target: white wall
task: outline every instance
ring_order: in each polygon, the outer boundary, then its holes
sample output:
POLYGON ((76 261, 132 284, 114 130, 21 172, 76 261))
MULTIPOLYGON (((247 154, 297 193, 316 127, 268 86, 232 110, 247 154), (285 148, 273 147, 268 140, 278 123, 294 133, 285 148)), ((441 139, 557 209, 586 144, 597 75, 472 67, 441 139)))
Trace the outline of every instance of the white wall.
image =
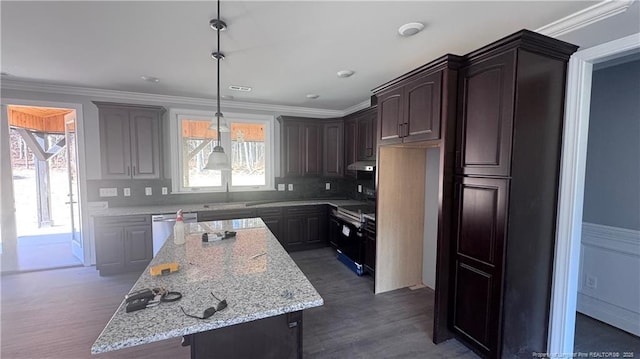
POLYGON ((439 168, 440 152, 440 148, 427 148, 426 165, 425 188, 425 207, 424 230, 422 280, 423 284, 430 288, 435 289, 436 273, 437 245, 438 217, 439 168))
POLYGON ((577 309, 578 311, 636 335, 640 335, 640 231, 630 230, 590 223, 583 223, 577 309))

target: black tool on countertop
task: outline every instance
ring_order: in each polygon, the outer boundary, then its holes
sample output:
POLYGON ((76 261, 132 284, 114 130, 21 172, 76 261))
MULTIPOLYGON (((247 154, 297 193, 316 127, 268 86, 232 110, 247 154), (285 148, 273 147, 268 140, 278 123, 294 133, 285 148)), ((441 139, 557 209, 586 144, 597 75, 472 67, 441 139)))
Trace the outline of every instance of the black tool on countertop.
POLYGON ((224 235, 221 233, 212 233, 212 237, 209 233, 203 233, 202 236, 202 242, 210 242, 231 238, 236 236, 236 232, 234 231, 226 231, 225 230, 224 235))
POLYGON ((126 303, 129 303, 136 300, 141 299, 147 299, 147 302, 148 301, 154 298, 156 294, 152 290, 148 288, 145 288, 140 290, 130 293, 125 296, 125 299, 126 303))
POLYGON ((126 311, 127 313, 147 308, 148 302, 149 304, 149 299, 147 298, 138 298, 140 299, 135 299, 131 301, 127 302, 126 311))

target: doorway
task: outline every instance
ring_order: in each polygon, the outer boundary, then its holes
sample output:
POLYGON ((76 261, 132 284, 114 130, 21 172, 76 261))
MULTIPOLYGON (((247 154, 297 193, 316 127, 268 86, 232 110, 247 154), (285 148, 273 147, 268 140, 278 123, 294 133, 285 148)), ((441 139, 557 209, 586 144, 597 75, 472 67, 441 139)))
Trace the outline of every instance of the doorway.
POLYGON ((576 324, 577 295, 580 284, 579 270, 583 229, 583 213, 587 148, 593 69, 594 65, 618 58, 640 51, 640 32, 632 35, 587 49, 576 52, 570 59, 568 73, 563 145, 561 164, 560 184, 554 265, 548 345, 548 353, 555 355, 574 352, 574 344, 576 324))
POLYGON ((8 247, 15 250, 2 254, 14 256, 14 271, 25 271, 57 268, 82 265, 84 253, 80 228, 80 218, 78 169, 76 123, 76 110, 72 108, 62 108, 9 105, 5 108, 9 129, 9 150, 15 210, 15 225, 16 233, 15 244, 8 247))

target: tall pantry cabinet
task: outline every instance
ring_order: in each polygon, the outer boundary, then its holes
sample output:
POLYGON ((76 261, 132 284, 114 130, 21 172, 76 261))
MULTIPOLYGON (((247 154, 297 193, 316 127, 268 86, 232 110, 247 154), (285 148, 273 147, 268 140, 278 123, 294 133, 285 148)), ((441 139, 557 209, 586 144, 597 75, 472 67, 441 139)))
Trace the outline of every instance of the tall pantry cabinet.
POLYGON ((567 60, 577 47, 528 31, 522 31, 467 55, 459 73, 454 205, 453 241, 451 251, 450 303, 453 307, 449 317, 450 327, 457 337, 483 356, 510 358, 530 356, 532 352, 546 352, 555 241, 556 212, 567 60))

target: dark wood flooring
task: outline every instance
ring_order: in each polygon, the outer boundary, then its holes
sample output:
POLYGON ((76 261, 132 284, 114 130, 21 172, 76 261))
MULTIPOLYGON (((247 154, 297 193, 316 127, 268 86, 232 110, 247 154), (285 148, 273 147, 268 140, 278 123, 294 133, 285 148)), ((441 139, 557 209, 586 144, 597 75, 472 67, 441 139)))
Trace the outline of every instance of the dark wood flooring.
POLYGON ((640 357, 640 337, 634 335, 583 314, 577 312, 575 335, 574 352, 579 353, 601 352, 612 353, 619 353, 619 357, 622 358, 624 352, 634 353, 635 357, 640 357))
MULTIPOLYGON (((335 258, 331 249, 324 249, 293 253, 292 256, 326 301, 324 306, 304 311, 304 357, 310 358, 478 358, 455 339, 436 346, 431 342, 433 292, 426 288, 413 291, 404 289, 378 295, 373 295, 373 281, 368 277, 358 277, 335 258)), ((100 278, 94 267, 81 267, 2 276, 1 292, 1 357, 18 359, 53 358, 189 358, 189 349, 180 346, 180 338, 149 344, 94 356, 90 356, 90 347, 138 276, 134 273, 100 278)))

